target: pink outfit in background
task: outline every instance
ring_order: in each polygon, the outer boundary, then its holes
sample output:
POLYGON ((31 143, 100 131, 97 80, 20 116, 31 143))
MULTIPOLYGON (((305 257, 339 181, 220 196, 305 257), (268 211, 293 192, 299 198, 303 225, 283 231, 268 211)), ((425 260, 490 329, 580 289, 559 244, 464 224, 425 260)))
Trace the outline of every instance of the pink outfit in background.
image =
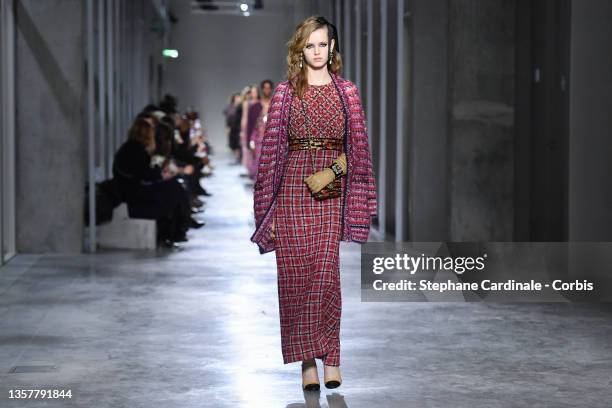
POLYGON ((261 155, 262 147, 262 143, 267 117, 267 109, 262 105, 262 109, 258 117, 250 138, 255 144, 255 150, 251 153, 253 153, 253 158, 249 172, 251 179, 255 180, 258 168, 259 159, 261 155))

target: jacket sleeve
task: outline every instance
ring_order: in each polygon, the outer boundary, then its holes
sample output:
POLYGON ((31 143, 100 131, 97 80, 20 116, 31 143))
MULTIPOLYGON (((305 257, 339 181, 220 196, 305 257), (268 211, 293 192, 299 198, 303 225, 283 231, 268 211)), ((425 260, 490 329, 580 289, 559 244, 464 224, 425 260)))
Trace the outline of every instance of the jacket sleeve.
POLYGON ((357 115, 357 131, 354 137, 355 139, 353 145, 354 153, 361 168, 357 171, 366 191, 368 210, 370 216, 375 217, 378 211, 376 181, 372 163, 371 152, 368 137, 368 131, 361 97, 357 86, 352 84, 355 99, 354 112, 351 113, 357 115))
POLYGON ((259 227, 264 217, 267 210, 271 204, 274 187, 273 185, 274 175, 278 161, 278 139, 280 135, 282 102, 283 98, 282 86, 280 84, 275 90, 268 109, 267 120, 263 137, 261 141, 261 151, 259 159, 254 187, 254 211, 256 227, 259 227))

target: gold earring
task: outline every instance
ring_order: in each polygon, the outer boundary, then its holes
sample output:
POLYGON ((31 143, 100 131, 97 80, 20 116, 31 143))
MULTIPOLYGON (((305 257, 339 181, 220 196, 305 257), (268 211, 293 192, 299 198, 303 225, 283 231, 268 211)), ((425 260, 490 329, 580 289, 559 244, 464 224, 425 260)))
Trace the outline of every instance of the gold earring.
POLYGON ((303 61, 302 63, 303 59, 303 57, 304 56, 300 55, 300 61, 299 66, 301 70, 303 67, 303 61))
POLYGON ((328 64, 331 65, 332 63, 333 56, 333 52, 330 52, 329 55, 328 64))

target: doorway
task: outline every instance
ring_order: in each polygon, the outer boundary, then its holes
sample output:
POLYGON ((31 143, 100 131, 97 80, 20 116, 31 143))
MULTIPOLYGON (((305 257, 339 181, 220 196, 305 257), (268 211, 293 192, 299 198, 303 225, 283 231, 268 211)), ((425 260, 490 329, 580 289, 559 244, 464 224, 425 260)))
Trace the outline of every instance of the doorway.
POLYGON ((518 0, 517 5, 517 87, 516 110, 515 217, 515 241, 534 241, 557 242, 568 241, 568 214, 569 108, 569 64, 570 0, 538 0, 528 1, 518 0))

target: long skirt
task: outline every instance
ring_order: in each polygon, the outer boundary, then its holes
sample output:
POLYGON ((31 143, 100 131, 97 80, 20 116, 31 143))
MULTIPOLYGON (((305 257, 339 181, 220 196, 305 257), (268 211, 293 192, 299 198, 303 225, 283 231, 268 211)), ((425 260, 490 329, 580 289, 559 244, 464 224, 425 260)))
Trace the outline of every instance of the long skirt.
POLYGON ((340 342, 341 294, 339 266, 339 248, 341 233, 341 197, 319 201, 313 198, 309 189, 303 180, 313 173, 309 151, 315 156, 315 169, 319 170, 328 165, 338 156, 338 152, 330 150, 298 150, 289 152, 287 167, 277 198, 277 207, 275 213, 275 251, 276 255, 282 353, 285 364, 320 357, 326 366, 340 366, 340 342))

